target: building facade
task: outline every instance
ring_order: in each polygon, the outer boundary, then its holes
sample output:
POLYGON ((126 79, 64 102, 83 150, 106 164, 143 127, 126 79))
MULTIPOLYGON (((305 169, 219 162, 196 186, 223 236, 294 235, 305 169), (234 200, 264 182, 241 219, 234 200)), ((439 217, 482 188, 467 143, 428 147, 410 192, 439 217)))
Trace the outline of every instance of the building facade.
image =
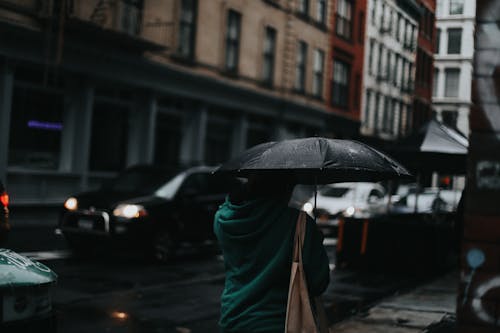
POLYGON ((331 36, 331 49, 329 89, 329 95, 327 100, 331 110, 339 114, 344 114, 348 117, 360 122, 361 116, 361 98, 362 94, 365 38, 366 18, 367 5, 366 0, 353 1, 351 0, 336 0, 333 9, 333 24, 331 36))
POLYGON ((361 131, 363 135, 379 138, 385 140, 393 140, 406 134, 411 127, 413 98, 415 86, 415 66, 420 13, 419 7, 414 1, 376 0, 368 0, 367 31, 365 42, 365 48, 363 88, 361 131))
POLYGON ((474 34, 476 1, 454 0, 437 0, 436 17, 437 30, 435 54, 435 65, 433 95, 433 106, 436 113, 437 119, 450 126, 457 129, 468 136, 469 132, 469 112, 471 105, 471 86, 473 70, 474 34))
POLYGON ((421 126, 429 121, 433 117, 432 102, 432 91, 434 67, 434 53, 436 32, 435 21, 435 16, 436 0, 416 0, 421 10, 417 48, 417 55, 415 81, 415 93, 413 105, 413 109, 412 126, 413 130, 418 130, 421 126))
MULTIPOLYGON (((472 88, 473 106, 470 112, 470 141, 468 159, 468 176, 465 194, 465 205, 461 237, 460 284, 458 289, 457 310, 457 332, 495 332, 499 331, 500 287, 500 262, 499 258, 500 248, 500 206, 497 201, 500 196, 500 107, 499 99, 500 95, 499 87, 500 79, 500 28, 498 24, 500 20, 500 2, 493 0, 477 1, 476 11, 474 69, 472 88)), ((464 6, 470 6, 472 1, 465 1, 464 6)), ((463 27, 465 33, 467 23, 463 27)))
POLYGON ((8 183, 13 204, 58 204, 70 193, 95 187, 125 167, 134 164, 153 163, 167 167, 220 163, 248 147, 264 141, 318 135, 344 137, 358 134, 358 123, 343 114, 332 112, 327 106, 329 77, 325 74, 330 58, 328 45, 331 28, 332 1, 320 0, 203 1, 189 0, 146 0, 100 1, 66 0, 50 1, 24 0, 20 1, 0 1, 1 64, 0 81, 1 104, 0 109, 0 177, 8 183))

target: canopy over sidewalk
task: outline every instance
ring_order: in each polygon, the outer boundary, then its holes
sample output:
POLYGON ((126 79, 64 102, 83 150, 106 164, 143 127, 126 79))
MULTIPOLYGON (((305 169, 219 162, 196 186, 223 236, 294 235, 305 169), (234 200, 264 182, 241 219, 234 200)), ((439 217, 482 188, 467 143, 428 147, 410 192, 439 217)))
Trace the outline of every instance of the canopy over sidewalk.
POLYGON ((391 154, 404 165, 411 170, 419 172, 426 171, 435 171, 444 173, 461 174, 465 174, 468 149, 468 139, 462 134, 456 130, 443 124, 433 119, 420 128, 419 130, 395 144, 388 149, 391 154))

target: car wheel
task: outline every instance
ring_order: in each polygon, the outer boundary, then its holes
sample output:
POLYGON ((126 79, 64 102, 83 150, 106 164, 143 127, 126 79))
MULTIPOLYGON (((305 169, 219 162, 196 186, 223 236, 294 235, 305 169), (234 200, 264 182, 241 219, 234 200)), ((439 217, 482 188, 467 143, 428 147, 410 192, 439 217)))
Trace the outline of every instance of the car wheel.
POLYGON ((163 262, 164 263, 170 261, 175 255, 175 247, 176 249, 175 242, 171 235, 168 231, 163 230, 158 232, 154 237, 153 248, 153 255, 155 259, 159 262, 163 262))

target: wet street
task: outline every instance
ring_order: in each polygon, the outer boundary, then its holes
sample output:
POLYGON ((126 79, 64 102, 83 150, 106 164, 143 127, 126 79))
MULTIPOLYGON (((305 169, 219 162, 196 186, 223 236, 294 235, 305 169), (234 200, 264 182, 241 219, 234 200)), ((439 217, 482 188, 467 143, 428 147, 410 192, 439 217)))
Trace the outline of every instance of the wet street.
MULTIPOLYGON (((13 230, 8 244, 9 248, 43 262, 59 275, 58 283, 54 290, 53 301, 58 317, 59 332, 218 332, 217 321, 219 313, 219 298, 223 288, 224 278, 222 257, 211 248, 198 250, 187 247, 173 263, 163 265, 147 260, 133 253, 125 255, 112 254, 91 256, 87 258, 77 258, 68 250, 62 237, 55 234, 52 227, 26 227, 13 230)), ((336 322, 351 315, 365 311, 378 300, 421 283, 426 277, 415 277, 411 274, 387 274, 379 272, 359 272, 335 268, 335 253, 336 239, 328 237, 325 241, 332 270, 331 282, 324 296, 325 307, 331 322, 336 322)))

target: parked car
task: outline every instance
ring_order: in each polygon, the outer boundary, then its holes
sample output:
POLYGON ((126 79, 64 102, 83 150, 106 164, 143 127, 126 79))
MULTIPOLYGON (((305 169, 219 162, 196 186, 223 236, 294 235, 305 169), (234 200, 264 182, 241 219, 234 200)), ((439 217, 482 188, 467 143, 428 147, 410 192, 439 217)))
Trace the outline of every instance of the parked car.
POLYGON ((57 281, 57 276, 51 269, 40 263, 32 260, 13 251, 6 249, 0 249, 0 303, 2 311, 0 313, 0 332, 57 332, 55 311, 52 309, 51 295, 52 288, 57 281))
POLYGON ((394 201, 390 211, 401 213, 425 213, 448 212, 454 212, 456 209, 462 193, 460 190, 440 189, 435 187, 428 187, 430 188, 425 188, 417 192, 416 190, 411 190, 403 195, 398 195, 397 200, 394 201))
POLYGON ((357 183, 341 183, 328 185, 321 187, 318 191, 316 201, 316 209, 314 209, 314 197, 304 204, 303 210, 310 214, 315 215, 317 219, 317 223, 321 230, 327 235, 332 233, 338 225, 339 217, 370 218, 387 212, 387 198, 385 188, 381 185, 377 183, 363 182, 357 183))
POLYGON ((9 204, 9 196, 3 184, 0 179, 0 246, 5 243, 10 229, 9 218, 9 212, 8 208, 9 204))
POLYGON ((216 211, 231 188, 238 181, 234 179, 212 174, 214 167, 194 167, 173 176, 154 168, 144 166, 127 169, 111 182, 99 190, 75 195, 66 200, 60 218, 59 226, 70 247, 80 253, 84 253, 90 248, 94 248, 95 242, 115 245, 131 249, 142 249, 161 261, 167 261, 173 256, 181 243, 199 244, 209 240, 215 240, 213 233, 213 219, 216 211))

